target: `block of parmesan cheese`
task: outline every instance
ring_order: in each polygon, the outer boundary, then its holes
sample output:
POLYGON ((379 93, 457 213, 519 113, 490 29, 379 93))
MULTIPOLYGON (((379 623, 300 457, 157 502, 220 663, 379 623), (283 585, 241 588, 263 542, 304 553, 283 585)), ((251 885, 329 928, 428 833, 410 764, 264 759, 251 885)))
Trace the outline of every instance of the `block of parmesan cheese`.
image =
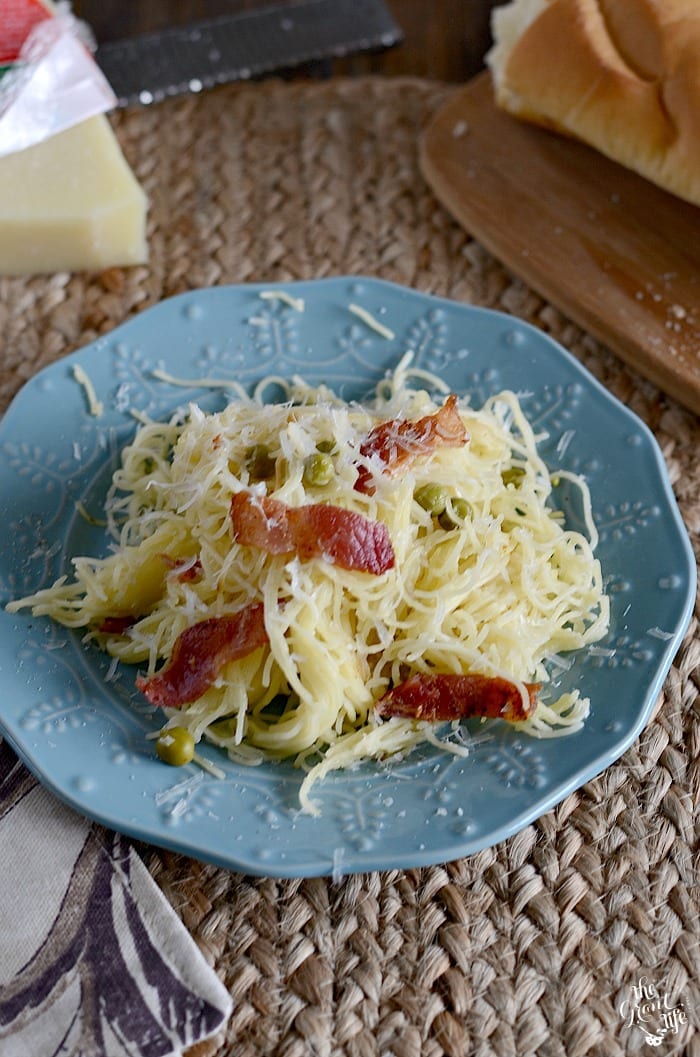
POLYGON ((147 205, 146 196, 126 161, 107 119, 100 115, 88 119, 40 143, 21 151, 0 157, 0 275, 23 275, 62 271, 92 270, 143 263, 148 257, 145 229, 147 205))

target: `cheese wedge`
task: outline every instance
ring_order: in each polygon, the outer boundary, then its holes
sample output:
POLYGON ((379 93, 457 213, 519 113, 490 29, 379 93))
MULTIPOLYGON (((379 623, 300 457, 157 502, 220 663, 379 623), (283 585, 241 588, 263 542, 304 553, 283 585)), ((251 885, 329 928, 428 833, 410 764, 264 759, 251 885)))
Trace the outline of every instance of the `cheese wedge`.
POLYGON ((99 114, 32 147, 0 158, 0 275, 23 275, 62 271, 92 270, 143 263, 147 260, 146 225, 147 199, 127 163, 107 119, 99 114))

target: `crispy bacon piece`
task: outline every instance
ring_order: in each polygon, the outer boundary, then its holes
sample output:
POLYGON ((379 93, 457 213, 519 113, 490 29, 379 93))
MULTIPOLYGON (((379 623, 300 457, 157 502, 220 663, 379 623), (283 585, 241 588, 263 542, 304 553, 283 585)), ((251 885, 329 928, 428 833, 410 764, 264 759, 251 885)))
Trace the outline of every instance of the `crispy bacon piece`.
MULTIPOLYGON (((378 456, 389 474, 408 466, 418 457, 431 454, 439 446, 458 447, 468 442, 468 434, 457 408, 457 397, 452 393, 438 411, 414 421, 394 419, 379 424, 371 430, 361 445, 360 452, 363 456, 378 456)), ((366 466, 360 466, 355 489, 366 494, 373 494, 372 473, 366 466)))
POLYGON ((386 717, 393 716, 433 722, 447 721, 477 717, 498 718, 513 722, 527 719, 536 709, 539 684, 525 684, 529 697, 529 706, 524 708, 521 694, 516 684, 504 678, 477 674, 419 673, 411 676, 384 695, 377 704, 377 714, 386 717))
POLYGON ((254 496, 240 491, 233 496, 231 506, 234 539, 244 545, 253 546, 273 554, 296 554, 302 561, 318 557, 346 569, 381 574, 394 566, 395 557, 388 530, 384 523, 367 518, 358 513, 328 504, 313 504, 293 508, 274 498, 254 496))
POLYGON ((137 676, 136 685, 153 705, 177 707, 195 700, 207 690, 227 663, 245 656, 264 645, 268 640, 264 622, 264 608, 262 603, 253 603, 232 614, 206 619, 186 628, 176 639, 172 654, 164 667, 152 677, 137 676))

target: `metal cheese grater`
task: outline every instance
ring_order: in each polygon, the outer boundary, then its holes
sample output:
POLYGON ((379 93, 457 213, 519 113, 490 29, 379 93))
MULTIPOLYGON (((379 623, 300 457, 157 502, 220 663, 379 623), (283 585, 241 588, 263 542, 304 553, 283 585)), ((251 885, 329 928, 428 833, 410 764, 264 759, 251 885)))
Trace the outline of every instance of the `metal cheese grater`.
POLYGON ((362 52, 380 51, 398 44, 402 38, 401 32, 381 0, 301 0, 293 4, 272 6, 175 27, 125 40, 106 43, 97 48, 95 59, 110 83, 120 106, 155 103, 169 96, 199 91, 229 82, 259 77, 277 71, 289 70, 362 52))

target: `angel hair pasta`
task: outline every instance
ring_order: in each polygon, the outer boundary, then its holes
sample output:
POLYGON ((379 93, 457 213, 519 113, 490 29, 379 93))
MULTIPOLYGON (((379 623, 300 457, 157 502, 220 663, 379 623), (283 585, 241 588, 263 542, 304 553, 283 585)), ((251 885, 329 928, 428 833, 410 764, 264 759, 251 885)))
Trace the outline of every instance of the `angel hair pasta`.
POLYGON ((553 479, 537 451, 537 441, 513 392, 500 392, 476 411, 450 393, 439 380, 411 368, 408 356, 377 388, 370 405, 347 403, 323 386, 313 388, 299 379, 283 383, 286 400, 265 404, 266 382, 251 397, 241 391, 221 413, 206 413, 195 404, 165 423, 147 421, 139 426, 113 477, 106 508, 114 544, 107 558, 74 557, 74 576, 9 605, 82 629, 117 661, 141 666, 136 686, 163 711, 167 748, 188 732, 186 761, 202 738, 214 743, 238 762, 291 759, 305 771, 300 793, 302 809, 317 812, 310 787, 329 771, 406 752, 427 739, 457 753, 466 751, 446 725, 474 715, 507 721, 533 736, 556 736, 581 729, 590 704, 575 691, 557 696, 550 684, 560 655, 600 640, 609 621, 586 483, 577 477, 588 522, 586 535, 568 528, 552 500, 553 479))

